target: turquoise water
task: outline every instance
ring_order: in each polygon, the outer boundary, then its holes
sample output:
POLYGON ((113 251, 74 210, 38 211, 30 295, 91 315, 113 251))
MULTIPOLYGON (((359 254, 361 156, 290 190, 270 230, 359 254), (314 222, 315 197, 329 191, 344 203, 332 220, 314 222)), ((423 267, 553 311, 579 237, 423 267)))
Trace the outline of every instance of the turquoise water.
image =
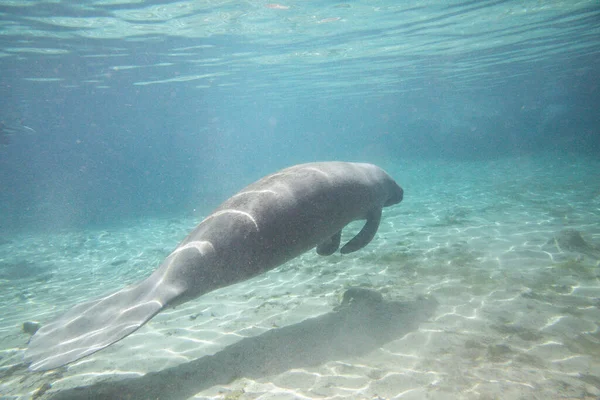
MULTIPOLYGON (((596 1, 546 2, 529 1, 435 2, 320 2, 142 1, 30 2, 0 1, 0 399, 158 398, 163 399, 437 399, 600 398, 600 189, 599 102, 600 8, 596 1), (22 331, 24 321, 46 323, 75 304, 115 291, 148 276, 191 230, 220 203, 256 179, 289 165, 320 160, 370 161, 387 170, 404 189, 404 202, 384 210, 378 234, 366 248, 352 254, 321 257, 311 251, 258 277, 213 292, 163 312, 129 337, 73 364, 46 372, 30 372, 22 360, 30 335, 22 331), (344 293, 353 286, 371 290, 364 300, 344 301, 344 293)), ((357 233, 362 223, 353 223, 343 231, 343 243, 357 233)))

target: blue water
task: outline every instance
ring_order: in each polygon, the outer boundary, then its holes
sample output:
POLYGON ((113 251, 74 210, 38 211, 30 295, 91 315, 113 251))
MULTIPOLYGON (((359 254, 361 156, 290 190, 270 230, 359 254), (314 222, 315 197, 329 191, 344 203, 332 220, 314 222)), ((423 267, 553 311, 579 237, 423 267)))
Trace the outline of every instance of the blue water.
MULTIPOLYGON (((27 340, 19 334, 20 322, 37 317, 43 320, 75 303, 64 288, 79 285, 75 298, 81 301, 138 280, 150 273, 196 223, 243 186, 277 170, 297 163, 331 160, 372 162, 388 170, 405 189, 405 200, 391 215, 372 251, 386 253, 388 244, 407 243, 405 267, 419 277, 431 264, 443 269, 466 253, 493 277, 504 276, 496 285, 473 289, 472 298, 453 301, 450 293, 466 281, 453 282, 451 273, 426 273, 427 279, 410 281, 410 287, 424 288, 400 295, 435 294, 442 305, 430 333, 448 331, 446 316, 456 312, 469 321, 482 319, 482 325, 452 326, 456 331, 482 334, 474 348, 485 342, 486 328, 508 318, 504 311, 475 306, 473 313, 459 311, 479 297, 505 293, 499 304, 529 292, 517 286, 516 269, 533 268, 524 287, 533 288, 538 279, 578 296, 575 289, 588 290, 573 336, 591 334, 590 344, 566 346, 579 355, 587 350, 589 370, 556 365, 541 354, 538 374, 520 386, 539 388, 543 369, 581 375, 576 396, 600 396, 597 308, 600 225, 600 6, 597 1, 540 2, 536 1, 410 1, 294 2, 112 1, 58 2, 0 0, 0 265, 5 317, 0 317, 0 332, 4 333, 2 371, 12 368, 27 340), (560 230, 576 229, 594 250, 588 253, 552 245, 560 230), (568 262, 585 269, 578 276, 544 275, 558 263, 568 262)), ((431 366, 439 378, 428 381, 425 374, 402 389, 348 395, 393 398, 408 387, 435 385, 451 368, 431 366)), ((444 386, 443 392, 477 399, 477 385, 471 376, 444 386)), ((541 300, 548 315, 526 328, 543 333, 570 303, 552 308, 541 300)), ((37 387, 34 383, 24 389, 2 374, 11 396, 25 396, 37 387)), ((322 293, 327 298, 354 281, 341 279, 322 293)), ((539 339, 538 348, 569 334, 562 331, 539 339)), ((357 276, 368 273, 371 261, 358 258, 357 276)), ((305 396, 325 397, 327 392, 312 393, 300 382, 298 392, 305 396)), ((495 354, 504 362, 503 346, 487 352, 495 354)), ((510 382, 518 379, 508 371, 499 381, 510 382)), ((557 377, 547 394, 555 394, 561 380, 557 377)), ((295 278, 281 275, 282 285, 291 285, 295 278)), ((313 265, 317 259, 303 258, 298 265, 313 265)), ((510 342, 506 346, 523 349, 528 344, 510 342)), ((557 351, 555 360, 575 356, 557 351)), ((477 355, 464 356, 480 368, 477 355)), ((332 304, 318 303, 320 313, 332 304)), ((494 374, 480 373, 490 383, 494 374)))
POLYGON ((454 2, 443 7, 434 2, 397 5, 393 2, 281 4, 289 9, 270 8, 264 2, 224 2, 215 6, 182 2, 107 2, 22 4, 16 1, 3 3, 0 70, 2 101, 0 119, 14 134, 2 136, 7 144, 0 150, 1 226, 5 229, 49 229, 111 224, 130 218, 178 213, 195 208, 209 209, 244 184, 281 167, 305 161, 339 159, 377 162, 381 159, 445 158, 455 160, 502 157, 545 151, 598 153, 598 96, 599 8, 596 1, 569 3, 454 2))

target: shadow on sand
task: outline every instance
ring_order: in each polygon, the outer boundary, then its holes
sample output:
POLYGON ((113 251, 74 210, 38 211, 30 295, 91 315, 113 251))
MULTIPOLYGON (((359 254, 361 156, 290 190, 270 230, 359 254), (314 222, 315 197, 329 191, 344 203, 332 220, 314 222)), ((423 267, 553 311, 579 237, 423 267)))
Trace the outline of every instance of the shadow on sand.
POLYGON ((244 339, 215 354, 157 372, 149 373, 141 377, 106 382, 45 394, 54 400, 84 399, 184 399, 213 386, 226 384, 243 377, 254 379, 281 373, 291 369, 315 366, 328 362, 365 354, 416 329, 433 315, 438 303, 434 298, 419 298, 409 302, 384 301, 379 293, 364 289, 352 288, 345 293, 343 303, 336 310, 315 318, 308 319, 294 325, 272 330, 258 336, 244 339))

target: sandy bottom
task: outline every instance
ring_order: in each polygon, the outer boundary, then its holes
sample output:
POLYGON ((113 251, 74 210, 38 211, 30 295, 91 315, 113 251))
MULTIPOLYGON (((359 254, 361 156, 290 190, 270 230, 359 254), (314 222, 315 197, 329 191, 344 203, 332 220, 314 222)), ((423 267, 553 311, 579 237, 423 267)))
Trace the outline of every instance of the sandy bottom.
MULTIPOLYGON (((23 321, 44 321, 77 303, 109 292, 147 276, 199 220, 192 218, 138 221, 124 228, 5 236, 0 237, 0 399, 56 398, 207 399, 597 399, 600 392, 600 161, 551 157, 509 159, 491 162, 449 163, 385 166, 405 189, 405 202, 385 211, 378 235, 368 247, 351 255, 320 257, 312 251, 259 277, 209 293, 193 301, 163 312, 134 334, 104 350, 68 366, 43 373, 28 372, 21 359, 30 336, 22 331, 23 321), (383 303, 356 302, 340 307, 344 292, 351 287, 367 288, 383 294, 383 303)), ((362 226, 358 222, 346 228, 343 239, 347 241, 362 226)))

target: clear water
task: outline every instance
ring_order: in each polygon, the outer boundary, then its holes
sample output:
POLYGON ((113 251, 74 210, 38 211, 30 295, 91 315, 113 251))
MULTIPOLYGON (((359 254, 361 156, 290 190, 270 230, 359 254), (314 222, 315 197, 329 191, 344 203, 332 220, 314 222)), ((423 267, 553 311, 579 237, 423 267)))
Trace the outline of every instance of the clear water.
MULTIPOLYGON (((367 399, 600 398, 600 104, 600 6, 597 1, 354 2, 120 1, 0 1, 0 398, 114 398, 289 399, 306 398, 367 399), (385 211, 378 235, 367 248, 349 255, 322 258, 311 252, 261 276, 214 292, 162 313, 129 338, 70 366, 47 373, 29 373, 21 361, 29 336, 22 332, 23 321, 44 321, 76 304, 146 277, 193 227, 218 204, 255 179, 289 165, 320 160, 368 161, 384 167, 405 189, 405 201, 385 211), (386 302, 401 302, 403 311, 390 315, 396 329, 364 317, 339 321, 341 295, 350 286, 364 286, 382 293, 386 302), (438 301, 437 307, 418 302, 422 294, 438 301)), ((345 241, 361 227, 354 223, 343 232, 345 241)))

